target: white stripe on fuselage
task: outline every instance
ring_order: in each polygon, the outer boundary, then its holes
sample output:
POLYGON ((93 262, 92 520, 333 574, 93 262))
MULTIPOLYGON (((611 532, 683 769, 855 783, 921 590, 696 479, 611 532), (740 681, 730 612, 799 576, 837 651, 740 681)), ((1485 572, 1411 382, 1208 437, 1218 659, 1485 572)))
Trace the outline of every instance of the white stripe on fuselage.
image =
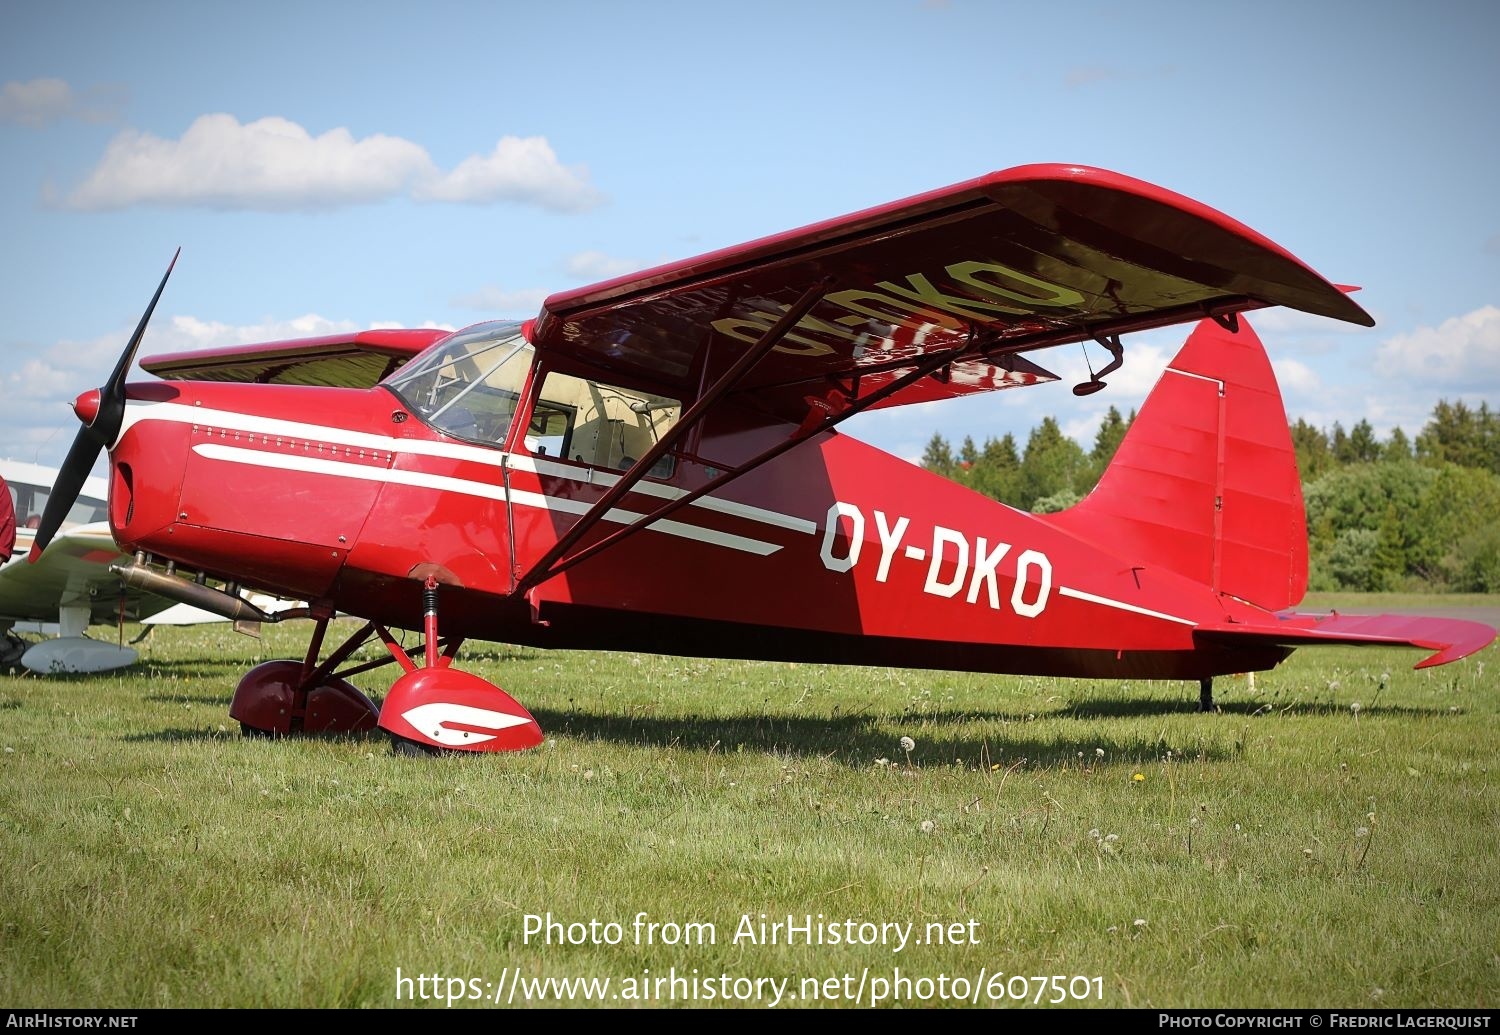
MULTIPOLYGON (((501 501, 505 499, 505 488, 500 485, 414 471, 400 470, 321 458, 238 447, 214 443, 201 443, 193 447, 194 452, 208 459, 272 469, 297 471, 319 475, 410 486, 501 501)), ((650 530, 762 556, 777 552, 783 546, 670 520, 660 520, 649 526, 650 530)), ((589 503, 513 489, 510 494, 513 504, 580 515, 591 509, 589 503)), ((612 507, 604 516, 604 520, 620 524, 632 523, 644 516, 637 512, 612 507)))
MULTIPOLYGON (((476 463, 498 468, 508 465, 516 470, 607 487, 616 483, 620 476, 589 468, 578 468, 521 454, 507 454, 496 448, 444 441, 398 438, 348 429, 174 403, 155 403, 133 400, 128 402, 121 435, 139 421, 156 420, 234 430, 275 438, 305 439, 372 451, 437 457, 476 463)), ((692 502, 692 506, 811 535, 818 531, 815 521, 707 495, 692 502)), ((643 480, 632 486, 632 492, 673 500, 688 494, 683 490, 643 480)))
POLYGON ((1060 596, 1065 596, 1080 600, 1171 622, 1195 627, 1198 623, 1194 621, 1152 610, 1109 598, 1066 587, 1060 586, 1057 591, 1060 596))

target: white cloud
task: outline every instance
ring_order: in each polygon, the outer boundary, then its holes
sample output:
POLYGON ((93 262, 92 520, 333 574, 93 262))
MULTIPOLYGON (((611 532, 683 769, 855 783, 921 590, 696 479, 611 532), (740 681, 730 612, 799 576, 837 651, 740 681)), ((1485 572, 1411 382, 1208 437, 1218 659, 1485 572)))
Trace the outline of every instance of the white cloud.
MULTIPOLYGON (((1271 353, 1292 351, 1299 355, 1327 354, 1336 351, 1349 336, 1372 334, 1369 328, 1280 306, 1241 314, 1241 320, 1249 323, 1271 353)), ((1378 321, 1380 314, 1372 314, 1378 321)))
MULTIPOLYGON (((77 423, 69 407, 77 395, 104 382, 128 340, 131 329, 125 328, 92 339, 60 341, 49 347, 37 349, 0 376, 0 397, 7 401, 0 413, 0 455, 52 464, 59 463, 77 432, 77 423)), ((193 350, 353 332, 370 328, 400 325, 392 320, 360 323, 308 314, 293 319, 245 325, 233 325, 185 316, 154 320, 138 355, 145 356, 193 350)), ((131 380, 150 378, 136 369, 131 380)))
POLYGON ((12 81, 0 86, 0 123, 12 123, 38 128, 70 118, 90 122, 108 122, 118 119, 122 91, 108 87, 96 87, 81 93, 75 92, 66 81, 55 78, 38 78, 26 82, 12 81))
POLYGON ((603 201, 602 196, 588 181, 586 166, 563 167, 545 138, 505 136, 488 156, 471 156, 463 161, 451 172, 418 185, 414 193, 418 199, 479 204, 501 201, 523 202, 558 211, 579 211, 593 207, 603 201))
POLYGON ((631 258, 616 258, 596 250, 588 250, 569 257, 565 263, 565 269, 568 275, 585 281, 598 281, 610 279, 646 269, 650 264, 642 260, 631 258))
POLYGON ((1500 307, 1489 305, 1446 320, 1436 328, 1424 327, 1387 339, 1377 351, 1375 368, 1382 376, 1402 384, 1420 384, 1451 387, 1461 391, 1492 393, 1500 389, 1500 307))
POLYGON ((1272 359, 1272 366, 1277 380, 1284 393, 1310 394, 1319 391, 1322 386, 1321 378, 1312 368, 1298 360, 1287 358, 1272 359))
POLYGON ((276 116, 242 124, 228 113, 199 116, 178 141, 135 130, 124 130, 112 140, 98 166, 61 201, 68 208, 88 210, 119 209, 137 205, 278 211, 324 208, 375 202, 405 194, 424 200, 477 203, 512 201, 559 210, 579 209, 600 200, 582 170, 561 168, 544 138, 503 138, 489 157, 465 159, 452 173, 442 173, 422 146, 398 137, 377 134, 357 139, 344 127, 313 136, 299 124, 276 116))
POLYGON ((452 304, 459 307, 493 313, 498 318, 508 316, 527 318, 535 316, 540 312, 542 303, 550 292, 543 289, 523 289, 509 290, 491 285, 454 298, 452 304))

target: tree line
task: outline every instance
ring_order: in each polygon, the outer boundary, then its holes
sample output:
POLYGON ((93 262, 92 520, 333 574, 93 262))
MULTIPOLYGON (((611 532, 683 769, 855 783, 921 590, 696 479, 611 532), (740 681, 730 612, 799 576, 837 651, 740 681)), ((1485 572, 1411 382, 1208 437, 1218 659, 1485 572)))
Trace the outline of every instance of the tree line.
MULTIPOLYGON (((1397 426, 1382 440, 1367 419, 1346 430, 1337 422, 1327 431, 1299 418, 1290 428, 1307 511, 1311 590, 1500 592, 1500 416, 1484 402, 1476 408, 1440 400, 1414 440, 1397 426)), ((955 449, 940 432, 934 434, 923 455, 922 466, 995 499, 1035 513, 1057 512, 1079 501, 1097 482, 1136 416, 1109 407, 1088 450, 1063 432, 1055 418, 1047 417, 1031 431, 1023 449, 1011 433, 976 444, 969 435, 955 449)))

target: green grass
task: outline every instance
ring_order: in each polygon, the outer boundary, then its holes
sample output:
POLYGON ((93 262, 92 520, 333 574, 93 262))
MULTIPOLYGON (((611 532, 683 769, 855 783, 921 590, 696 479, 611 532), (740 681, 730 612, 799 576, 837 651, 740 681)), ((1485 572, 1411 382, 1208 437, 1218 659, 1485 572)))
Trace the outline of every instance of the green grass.
MULTIPOLYGON (((842 978, 975 979, 979 974, 1097 976, 1095 1005, 1134 1007, 1492 1006, 1500 980, 1500 805, 1495 794, 1496 648, 1446 668, 1413 672, 1418 651, 1303 650, 1276 671, 1218 682, 1219 714, 1196 713, 1196 684, 1094 682, 470 646, 462 663, 508 688, 537 715, 549 740, 531 753, 418 760, 396 757, 382 738, 245 740, 225 712, 236 679, 255 660, 301 654, 306 627, 270 627, 259 644, 218 627, 157 630, 134 670, 93 677, 0 677, 0 1001, 12 1007, 395 1007, 396 974, 505 982, 509 976, 632 979, 678 975, 789 980, 842 978), (969 927, 973 944, 877 946, 734 944, 740 918, 764 915, 969 927), (550 915, 561 923, 620 922, 621 945, 549 944, 525 935, 525 915, 550 915), (639 913, 658 923, 714 925, 716 944, 636 945, 631 922, 639 913)), ((390 668, 355 679, 378 697, 390 668)))

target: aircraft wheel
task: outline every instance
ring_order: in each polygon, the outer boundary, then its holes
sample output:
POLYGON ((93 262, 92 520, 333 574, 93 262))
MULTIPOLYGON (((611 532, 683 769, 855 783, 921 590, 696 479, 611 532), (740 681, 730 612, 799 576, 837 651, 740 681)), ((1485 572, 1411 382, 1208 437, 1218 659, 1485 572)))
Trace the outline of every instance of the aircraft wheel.
POLYGON ((391 734, 392 749, 395 756, 430 759, 453 753, 447 750, 393 734, 391 734))
POLYGON ((0 669, 8 670, 19 665, 22 657, 31 644, 7 629, 0 641, 0 669))

